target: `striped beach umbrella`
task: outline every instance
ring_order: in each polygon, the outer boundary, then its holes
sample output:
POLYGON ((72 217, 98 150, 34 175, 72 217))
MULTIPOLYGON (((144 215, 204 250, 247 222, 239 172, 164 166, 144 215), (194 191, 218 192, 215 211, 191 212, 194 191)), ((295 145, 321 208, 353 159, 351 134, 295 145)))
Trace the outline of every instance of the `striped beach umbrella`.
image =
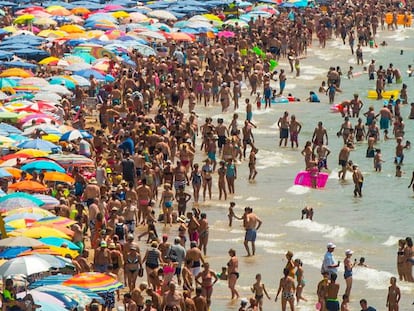
POLYGON ((94 272, 86 272, 75 275, 71 278, 65 281, 62 285, 73 287, 77 287, 89 289, 93 292, 98 293, 110 292, 114 291, 123 287, 123 284, 117 281, 117 280, 106 274, 94 272))

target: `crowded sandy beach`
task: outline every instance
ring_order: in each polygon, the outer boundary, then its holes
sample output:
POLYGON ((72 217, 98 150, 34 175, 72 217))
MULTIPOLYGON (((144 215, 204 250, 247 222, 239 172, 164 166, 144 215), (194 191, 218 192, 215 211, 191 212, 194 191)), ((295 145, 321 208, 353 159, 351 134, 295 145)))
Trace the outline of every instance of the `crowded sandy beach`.
POLYGON ((413 304, 413 243, 410 237, 414 174, 410 140, 413 135, 414 104, 411 100, 413 36, 410 1, 279 2, 275 1, 247 2, 194 1, 136 3, 128 0, 106 3, 80 1, 70 2, 31 3, 0 1, 1 26, 0 33, 0 140, 2 151, 0 162, 0 274, 2 278, 2 310, 148 310, 329 310, 408 310, 413 304))

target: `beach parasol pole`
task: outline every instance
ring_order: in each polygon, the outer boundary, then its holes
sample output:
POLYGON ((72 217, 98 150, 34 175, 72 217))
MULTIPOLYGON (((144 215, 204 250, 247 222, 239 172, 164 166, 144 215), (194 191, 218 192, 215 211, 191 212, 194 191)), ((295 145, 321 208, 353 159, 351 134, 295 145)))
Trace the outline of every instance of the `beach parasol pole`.
POLYGON ((8 238, 7 237, 7 233, 5 227, 4 218, 3 220, 3 215, 0 215, 0 231, 2 239, 8 238))

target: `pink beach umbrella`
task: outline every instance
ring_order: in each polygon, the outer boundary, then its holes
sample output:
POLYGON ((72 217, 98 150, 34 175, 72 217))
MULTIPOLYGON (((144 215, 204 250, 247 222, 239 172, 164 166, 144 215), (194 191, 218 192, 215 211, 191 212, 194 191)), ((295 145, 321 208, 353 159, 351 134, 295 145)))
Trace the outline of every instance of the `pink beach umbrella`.
POLYGON ((227 38, 233 38, 235 35, 235 33, 231 31, 219 31, 221 32, 217 32, 219 33, 217 34, 220 39, 222 37, 227 38))

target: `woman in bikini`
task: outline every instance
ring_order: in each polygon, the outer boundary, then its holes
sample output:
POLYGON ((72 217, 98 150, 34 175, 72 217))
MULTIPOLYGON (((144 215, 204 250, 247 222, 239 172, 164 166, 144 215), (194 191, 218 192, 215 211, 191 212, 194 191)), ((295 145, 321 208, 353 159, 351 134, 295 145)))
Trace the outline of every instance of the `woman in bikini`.
POLYGON ((237 299, 239 298, 239 294, 237 290, 235 288, 238 277, 239 279, 238 264, 238 259, 236 256, 236 252, 234 249, 230 249, 228 253, 230 257, 230 259, 228 263, 227 262, 228 272, 228 286, 231 292, 231 298, 232 300, 236 298, 237 299))
POLYGON ((199 171, 199 166, 197 163, 193 165, 193 170, 191 173, 191 177, 190 177, 193 188, 193 194, 194 202, 197 203, 198 203, 199 199, 199 193, 201 188, 202 180, 202 174, 200 170, 199 171))
POLYGON ((282 299, 281 301, 282 311, 286 311, 286 306, 288 302, 290 307, 292 311, 294 310, 295 286, 294 282, 295 283, 293 278, 289 276, 290 271, 288 268, 284 268, 283 272, 284 276, 280 279, 280 283, 275 300, 276 302, 281 291, 282 293, 282 299))
POLYGON ((303 289, 305 285, 304 275, 304 271, 302 266, 303 264, 301 260, 299 259, 295 259, 294 264, 296 268, 295 276, 296 276, 297 282, 296 295, 297 302, 298 304, 300 300, 308 301, 302 296, 303 289))
POLYGON ((205 202, 205 199, 207 188, 209 193, 209 198, 211 201, 212 191, 212 179, 213 167, 210 159, 206 159, 205 162, 205 163, 202 168, 203 189, 203 199, 205 202))
POLYGON ((197 284, 199 284, 202 288, 202 295, 206 298, 208 306, 210 306, 211 302, 211 298, 213 291, 213 287, 218 280, 218 278, 215 272, 211 270, 210 269, 209 263, 205 262, 203 265, 204 270, 202 271, 197 275, 195 280, 197 284))
POLYGON ((131 291, 135 288, 136 282, 139 272, 140 269, 142 269, 142 263, 141 258, 136 246, 132 245, 131 247, 130 245, 130 250, 125 259, 125 268, 126 276, 128 280, 128 286, 130 291, 131 291))
POLYGON ((164 184, 164 191, 163 191, 161 196, 160 207, 162 207, 163 211, 164 226, 168 225, 166 224, 169 223, 171 227, 172 225, 172 215, 173 207, 174 193, 171 189, 171 185, 169 184, 164 184))

